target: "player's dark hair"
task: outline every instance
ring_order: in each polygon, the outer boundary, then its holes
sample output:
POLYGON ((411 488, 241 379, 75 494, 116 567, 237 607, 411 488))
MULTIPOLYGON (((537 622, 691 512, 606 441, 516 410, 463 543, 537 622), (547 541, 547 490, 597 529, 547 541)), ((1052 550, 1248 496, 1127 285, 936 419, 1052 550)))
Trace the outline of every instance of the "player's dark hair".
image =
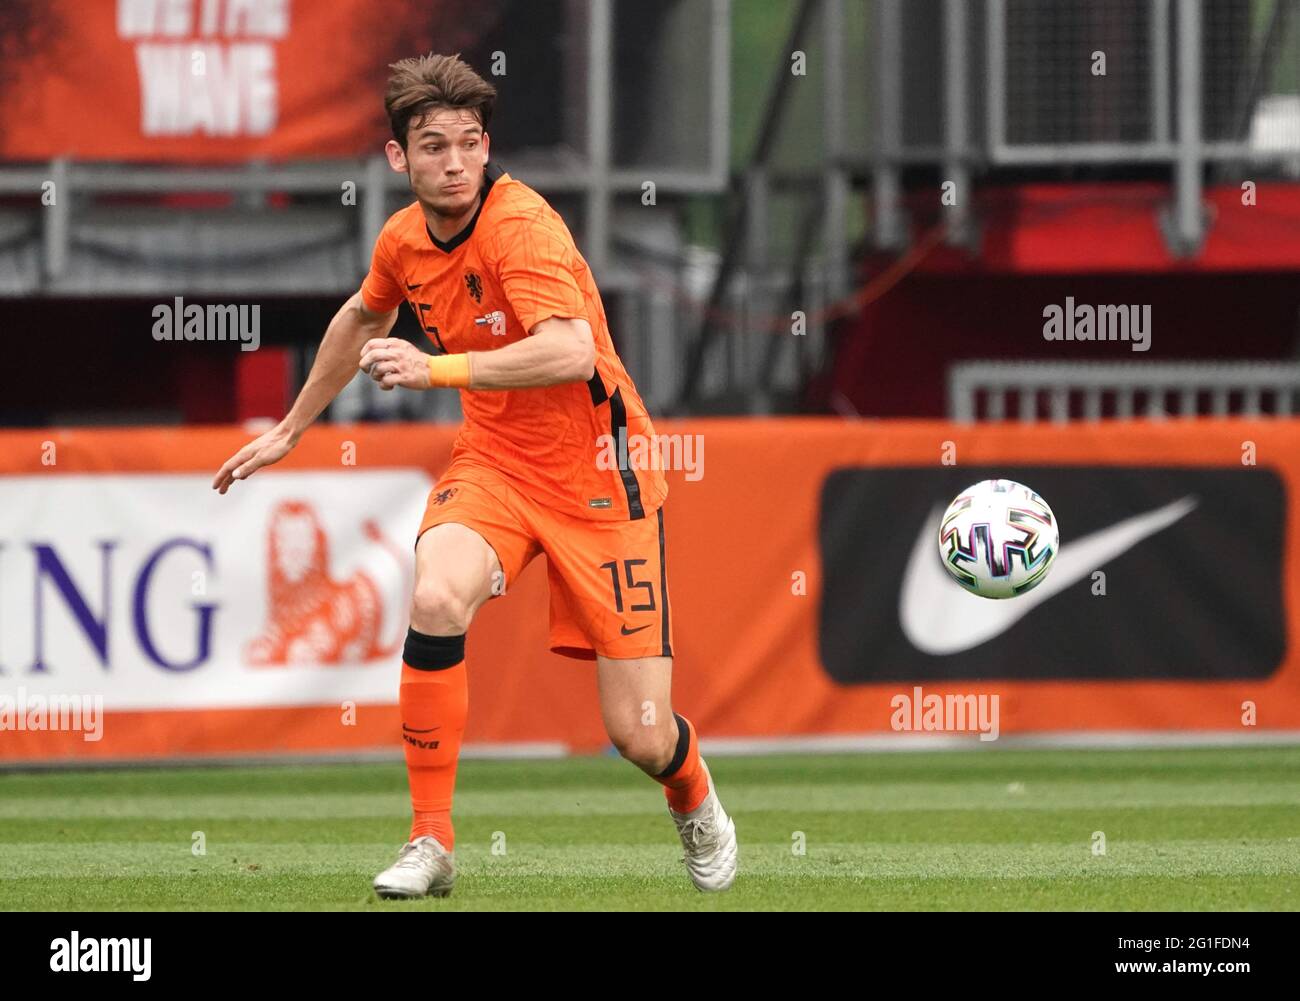
POLYGON ((440 108, 467 108, 475 112, 484 131, 488 126, 496 100, 496 88, 481 77, 457 55, 430 55, 407 58, 390 65, 391 72, 385 92, 384 103, 394 138, 405 151, 411 121, 416 118, 416 128, 421 127, 429 114, 440 108))

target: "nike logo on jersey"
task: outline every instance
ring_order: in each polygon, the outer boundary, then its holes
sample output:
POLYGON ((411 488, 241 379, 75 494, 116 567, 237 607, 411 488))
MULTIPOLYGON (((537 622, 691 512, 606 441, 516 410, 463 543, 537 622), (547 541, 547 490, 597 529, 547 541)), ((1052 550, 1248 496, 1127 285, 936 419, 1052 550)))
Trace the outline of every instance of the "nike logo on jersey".
POLYGON ((649 628, 649 624, 633 629, 629 629, 625 623, 621 628, 622 635, 626 636, 631 635, 644 629, 649 628))
POLYGON ((911 551, 900 590, 899 615, 903 633, 916 649, 934 656, 957 653, 989 642, 1054 595, 1060 593, 1147 538, 1179 521, 1196 507, 1197 499, 1188 496, 1149 512, 1122 521, 1063 545, 1049 575, 1033 590, 1012 599, 990 601, 953 586, 934 552, 942 510, 937 506, 926 521, 911 551))
POLYGON ((413 284, 407 283, 406 286, 407 290, 411 290, 411 291, 421 288, 423 283, 419 283, 413 284))

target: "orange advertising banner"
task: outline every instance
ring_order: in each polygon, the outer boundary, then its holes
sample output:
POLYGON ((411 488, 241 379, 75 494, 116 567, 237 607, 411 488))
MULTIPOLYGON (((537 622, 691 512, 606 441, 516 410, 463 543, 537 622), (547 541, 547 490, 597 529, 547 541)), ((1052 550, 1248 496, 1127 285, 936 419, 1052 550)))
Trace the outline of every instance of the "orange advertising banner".
POLYGON ((466 5, 427 0, 120 0, 5 0, 0 7, 0 160, 22 161, 54 158, 222 163, 256 159, 349 157, 377 152, 388 136, 381 104, 388 63, 407 56, 469 49, 496 18, 498 3, 488 0, 466 5))
MULTIPOLYGON (((707 740, 871 736, 903 740, 934 730, 983 741, 1011 734, 1112 733, 1247 735, 1300 729, 1299 558, 1300 420, 1029 426, 811 419, 662 420, 657 426, 673 462, 664 514, 668 584, 675 632, 673 701, 707 740), (937 515, 965 485, 996 474, 1027 483, 1050 502, 1061 527, 1061 553, 1036 591, 1003 602, 976 598, 937 576, 937 515), (969 701, 965 723, 928 713, 931 699, 969 701)), ((447 466, 455 429, 430 425, 316 427, 285 461, 218 497, 208 488, 214 471, 248 437, 241 429, 49 430, 0 432, 0 760, 10 762, 398 750, 397 680, 411 584, 411 548, 426 495, 447 466)), ((592 664, 549 653, 546 575, 540 558, 471 624, 467 648, 471 696, 466 749, 511 745, 594 752, 605 747, 592 664)))

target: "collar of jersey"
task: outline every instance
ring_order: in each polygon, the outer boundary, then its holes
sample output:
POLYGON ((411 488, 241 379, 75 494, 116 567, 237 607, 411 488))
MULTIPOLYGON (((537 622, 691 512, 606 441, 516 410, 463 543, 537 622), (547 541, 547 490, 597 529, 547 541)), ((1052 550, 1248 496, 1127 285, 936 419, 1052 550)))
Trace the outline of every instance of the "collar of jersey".
POLYGON ((473 216, 463 229, 446 242, 440 240, 433 235, 426 222, 426 233, 434 246, 441 251, 449 254, 466 241, 471 236, 495 181, 506 173, 496 162, 490 161, 485 168, 483 186, 478 206, 473 216))

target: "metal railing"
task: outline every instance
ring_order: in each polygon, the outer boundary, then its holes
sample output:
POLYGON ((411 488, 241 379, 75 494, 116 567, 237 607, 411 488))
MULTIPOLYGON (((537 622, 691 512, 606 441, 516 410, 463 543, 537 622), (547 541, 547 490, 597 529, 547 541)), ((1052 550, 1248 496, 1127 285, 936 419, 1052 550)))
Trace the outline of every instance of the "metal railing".
MULTIPOLYGON (((610 223, 616 196, 641 196, 646 180, 652 180, 660 197, 718 192, 726 186, 730 108, 730 0, 705 0, 698 10, 682 3, 699 35, 692 37, 700 63, 700 99, 704 102, 706 127, 694 143, 701 151, 698 164, 622 165, 616 162, 612 98, 619 87, 663 87, 665 70, 647 80, 619 75, 615 30, 617 0, 581 0, 573 6, 584 32, 585 56, 572 67, 576 95, 573 119, 584 124, 560 145, 502 154, 503 162, 513 173, 547 195, 566 194, 581 197, 580 238, 584 255, 598 274, 609 263, 610 223)), ((88 195, 125 194, 231 193, 254 209, 271 194, 339 196, 345 184, 353 185, 355 212, 356 257, 362 272, 396 195, 409 197, 407 178, 391 171, 382 155, 365 158, 276 163, 256 162, 227 166, 196 166, 72 161, 63 157, 42 163, 0 164, 0 195, 39 199, 52 183, 56 198, 43 202, 39 214, 40 242, 36 284, 18 293, 57 291, 73 260, 75 232, 88 208, 88 195)), ((327 281, 321 291, 334 291, 327 281)))
POLYGON ((1300 409, 1300 363, 1280 362, 1203 363, 1199 362, 1028 362, 974 361, 956 363, 949 368, 947 389, 949 417, 960 423, 1006 420, 1013 411, 1020 423, 1090 421, 1111 417, 1123 420, 1237 416, 1253 418, 1291 415, 1300 409))
POLYGON ((1206 223, 1202 202, 1202 173, 1206 164, 1300 163, 1300 95, 1287 91, 1294 100, 1284 106, 1265 102, 1264 83, 1282 51, 1295 51, 1300 19, 1298 0, 1249 0, 1211 5, 1199 0, 1101 0, 1080 6, 1076 0, 943 0, 935 26, 942 36, 938 101, 939 143, 910 144, 903 139, 904 115, 912 108, 904 95, 903 0, 873 0, 879 52, 873 84, 877 95, 873 179, 877 245, 888 249, 905 243, 908 228, 900 198, 899 174, 906 164, 938 164, 958 195, 947 211, 951 242, 966 242, 971 238, 969 183, 978 168, 1146 164, 1169 164, 1173 179, 1172 202, 1161 221, 1169 247, 1181 257, 1195 253, 1203 242, 1206 223), (1218 36, 1216 24, 1205 25, 1206 12, 1221 16, 1225 10, 1259 26, 1239 61, 1217 62, 1208 75, 1203 52, 1218 36), (1077 32, 1090 45, 1070 54, 1069 74, 1042 63, 1036 48, 1073 14, 1088 21, 1077 32), (1111 73, 1127 70, 1128 90, 1098 76, 1089 90, 1089 55, 1103 59, 1111 47, 1111 73), (1229 123, 1216 134, 1206 133, 1203 108, 1226 110, 1220 117, 1229 123), (1266 106, 1276 112, 1267 116, 1270 135, 1252 135, 1258 112, 1266 106), (1072 135, 1063 141, 1040 134, 1048 126, 1072 135), (1124 129, 1111 120, 1124 117, 1124 129))

